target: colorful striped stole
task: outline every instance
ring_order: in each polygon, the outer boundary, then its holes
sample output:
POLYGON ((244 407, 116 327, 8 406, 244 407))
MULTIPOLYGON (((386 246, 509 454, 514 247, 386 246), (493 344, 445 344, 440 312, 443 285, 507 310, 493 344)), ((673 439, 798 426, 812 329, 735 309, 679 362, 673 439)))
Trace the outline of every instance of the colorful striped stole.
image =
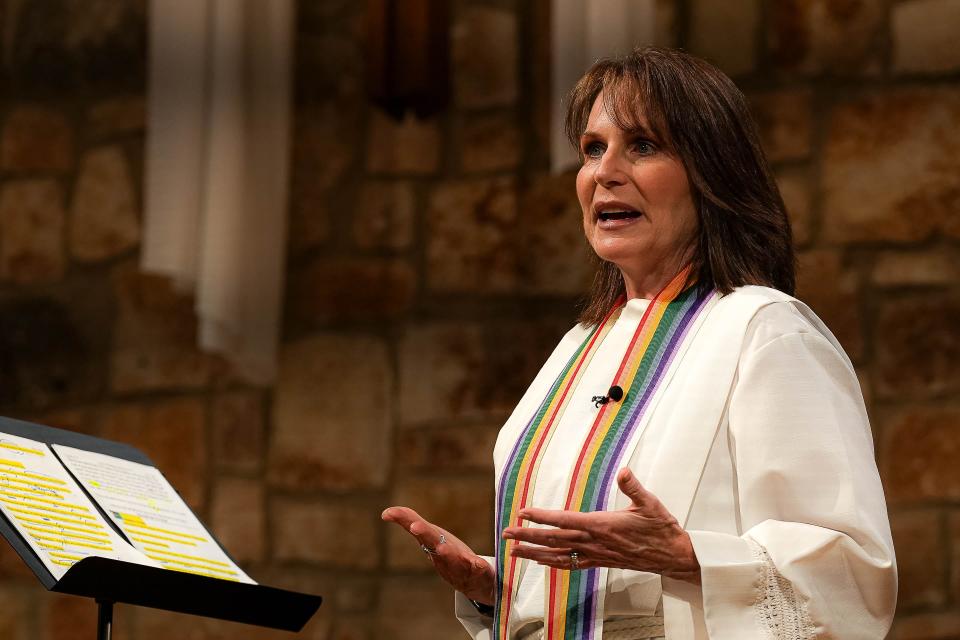
MULTIPOLYGON (((713 291, 700 291, 696 286, 684 289, 687 273, 685 269, 653 299, 641 319, 612 382, 625 391, 621 402, 608 402, 602 405, 584 442, 572 471, 564 509, 586 512, 608 509, 617 491, 615 477, 624 460, 628 447, 666 373, 695 320, 714 295, 713 291)), ((591 331, 566 364, 532 418, 521 432, 503 467, 497 486, 496 539, 497 600, 494 616, 494 631, 498 640, 508 640, 510 630, 510 614, 522 572, 522 562, 512 557, 511 550, 517 541, 502 539, 502 531, 509 526, 525 526, 516 514, 531 500, 540 462, 566 406, 590 361, 612 326, 612 316, 620 310, 619 306, 591 331)), ((549 569, 545 574, 544 640, 600 638, 602 634, 602 608, 607 569, 599 568, 576 571, 549 569)))

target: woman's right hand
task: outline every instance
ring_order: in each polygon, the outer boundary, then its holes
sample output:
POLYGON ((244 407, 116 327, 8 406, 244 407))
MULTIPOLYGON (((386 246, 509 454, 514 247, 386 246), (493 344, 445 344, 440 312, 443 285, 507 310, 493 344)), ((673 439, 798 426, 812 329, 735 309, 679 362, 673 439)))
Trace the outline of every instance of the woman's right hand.
POLYGON ((449 532, 428 522, 412 509, 405 507, 390 507, 383 512, 381 517, 385 521, 394 523, 402 527, 416 539, 421 546, 433 551, 427 555, 441 577, 468 598, 482 604, 493 605, 495 589, 495 571, 486 560, 475 553, 464 543, 449 532))

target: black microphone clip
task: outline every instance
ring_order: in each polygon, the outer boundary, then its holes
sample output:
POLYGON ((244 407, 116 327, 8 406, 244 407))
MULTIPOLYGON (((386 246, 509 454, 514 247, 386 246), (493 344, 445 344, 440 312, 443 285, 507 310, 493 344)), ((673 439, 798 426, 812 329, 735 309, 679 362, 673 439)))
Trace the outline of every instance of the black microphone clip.
POLYGON ((599 396, 594 396, 591 400, 595 405, 598 408, 612 400, 618 403, 623 397, 624 393, 622 388, 614 384, 608 391, 607 395, 599 396))

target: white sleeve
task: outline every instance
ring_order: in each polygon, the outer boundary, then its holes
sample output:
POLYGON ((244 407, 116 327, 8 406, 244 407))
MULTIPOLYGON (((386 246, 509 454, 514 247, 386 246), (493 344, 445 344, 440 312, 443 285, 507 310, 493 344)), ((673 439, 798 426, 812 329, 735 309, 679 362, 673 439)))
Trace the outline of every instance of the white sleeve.
MULTIPOLYGON (((481 614, 471 601, 463 593, 455 591, 455 614, 471 637, 475 640, 491 640, 493 633, 492 629, 493 617, 481 614)), ((494 558, 487 556, 481 556, 492 566, 494 562, 494 558)))
POLYGON ((777 337, 743 357, 729 408, 729 442, 735 466, 736 491, 742 536, 706 531, 689 531, 701 567, 704 617, 711 640, 839 638, 846 639, 882 639, 890 626, 896 603, 896 566, 883 493, 873 454, 873 441, 856 376, 838 350, 818 333, 791 333, 777 337))

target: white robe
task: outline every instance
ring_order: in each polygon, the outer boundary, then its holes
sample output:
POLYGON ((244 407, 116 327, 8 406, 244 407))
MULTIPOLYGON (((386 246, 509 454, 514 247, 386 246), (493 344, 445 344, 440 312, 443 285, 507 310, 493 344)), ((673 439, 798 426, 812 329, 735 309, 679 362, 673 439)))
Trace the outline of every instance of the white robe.
MULTIPOLYGON (((667 640, 723 640, 833 638, 883 639, 891 623, 896 603, 896 567, 885 502, 873 454, 873 440, 855 371, 833 335, 802 303, 765 287, 744 287, 718 300, 689 340, 686 353, 674 362, 628 465, 643 484, 663 501, 690 534, 701 568, 702 588, 643 572, 610 570, 603 617, 651 615, 662 601, 667 640)), ((560 508, 574 458, 598 410, 589 399, 605 393, 649 301, 631 299, 590 362, 543 456, 531 504, 538 507, 560 508)), ((500 432, 493 455, 498 478, 510 448, 562 368, 589 330, 577 325, 561 340, 500 432)), ((520 624, 543 619, 543 568, 530 561, 523 574, 511 618, 520 624)), ((483 616, 459 593, 455 611, 475 640, 490 639, 492 618, 483 616)), ((628 500, 621 494, 615 508, 623 508, 628 500)))

